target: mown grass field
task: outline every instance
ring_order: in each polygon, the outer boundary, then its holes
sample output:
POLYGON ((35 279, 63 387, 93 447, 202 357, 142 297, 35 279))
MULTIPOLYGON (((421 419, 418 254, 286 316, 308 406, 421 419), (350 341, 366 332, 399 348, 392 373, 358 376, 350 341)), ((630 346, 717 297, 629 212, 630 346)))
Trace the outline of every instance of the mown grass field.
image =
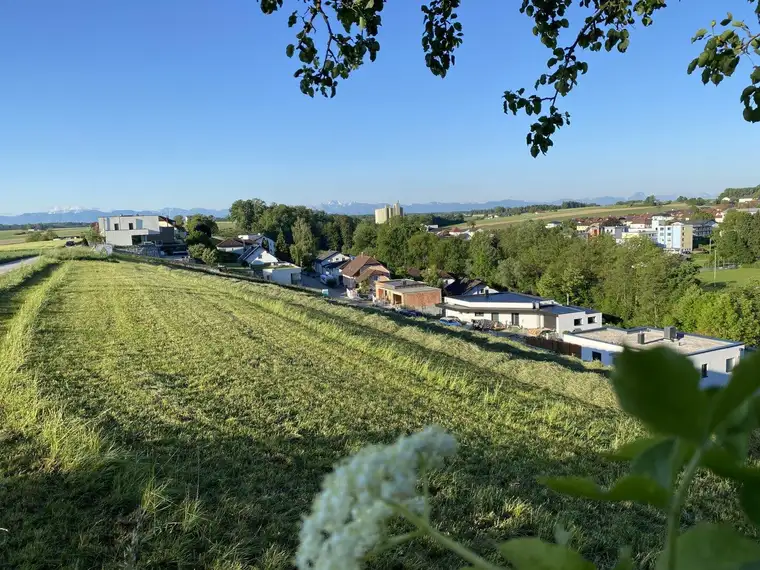
POLYGON ((760 281, 760 268, 756 267, 744 267, 736 269, 718 269, 715 273, 707 265, 705 270, 699 272, 699 277, 703 284, 710 287, 715 283, 728 287, 748 285, 751 281, 760 281))
POLYGON ((584 208, 559 209, 554 211, 522 214, 491 219, 474 218, 477 227, 488 227, 495 228, 501 226, 530 220, 547 221, 555 220, 560 221, 570 219, 588 217, 597 217, 620 216, 636 214, 654 214, 686 207, 682 202, 659 206, 604 206, 584 208))
MULTIPOLYGON (((540 474, 582 474, 607 484, 621 470, 598 455, 638 435, 640 427, 620 413, 601 369, 533 350, 510 341, 338 305, 299 291, 126 261, 52 260, 46 257, 22 275, 11 272, 0 281, 0 403, 0 527, 0 567, 291 568, 301 514, 306 512, 323 476, 336 461, 368 443, 385 442, 434 422, 452 431, 462 443, 458 459, 432 479, 434 517, 443 528, 492 556, 494 542, 521 535, 539 535, 549 540, 558 521, 575 532, 574 543, 603 567, 611 567, 621 544, 630 544, 644 568, 652 564, 665 519, 652 509, 631 505, 612 506, 559 497, 535 482, 540 474)), ((724 520, 748 530, 728 486, 705 474, 699 478, 684 521, 724 520)), ((462 563, 426 541, 374 558, 371 568, 460 568, 462 563)))

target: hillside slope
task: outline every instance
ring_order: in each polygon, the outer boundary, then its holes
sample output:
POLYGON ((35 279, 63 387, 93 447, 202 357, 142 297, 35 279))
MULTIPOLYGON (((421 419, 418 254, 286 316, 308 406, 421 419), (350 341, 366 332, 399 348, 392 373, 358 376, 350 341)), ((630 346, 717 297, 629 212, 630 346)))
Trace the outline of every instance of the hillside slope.
MULTIPOLYGON (((549 538, 557 521, 576 532, 576 543, 586 555, 605 566, 611 565, 620 544, 631 544, 644 566, 652 561, 663 519, 653 510, 637 506, 610 506, 561 498, 535 482, 541 474, 584 474, 606 483, 620 470, 597 455, 636 435, 638 427, 617 410, 604 376, 575 360, 556 358, 507 341, 331 304, 317 297, 271 285, 242 282, 131 262, 67 261, 23 287, 6 287, 0 355, 0 396, 3 414, 0 438, 0 526, 7 528, 0 551, 1 566, 290 568, 301 517, 333 463, 369 442, 385 442, 434 422, 452 431, 463 444, 459 458, 433 481, 435 517, 445 528, 490 554, 493 541, 533 533, 549 538)), ((458 568, 461 564, 439 549, 424 543, 374 559, 373 568, 458 568)), ((737 508, 713 479, 703 476, 688 521, 705 518, 742 522, 737 508)))

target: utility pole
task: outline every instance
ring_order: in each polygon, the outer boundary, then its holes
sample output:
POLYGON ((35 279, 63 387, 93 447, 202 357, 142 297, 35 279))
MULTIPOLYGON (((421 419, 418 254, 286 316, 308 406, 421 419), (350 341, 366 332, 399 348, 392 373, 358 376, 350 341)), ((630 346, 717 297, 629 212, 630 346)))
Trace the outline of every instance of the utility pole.
POLYGON ((717 281, 717 247, 715 247, 714 264, 714 277, 713 284, 715 288, 717 281))

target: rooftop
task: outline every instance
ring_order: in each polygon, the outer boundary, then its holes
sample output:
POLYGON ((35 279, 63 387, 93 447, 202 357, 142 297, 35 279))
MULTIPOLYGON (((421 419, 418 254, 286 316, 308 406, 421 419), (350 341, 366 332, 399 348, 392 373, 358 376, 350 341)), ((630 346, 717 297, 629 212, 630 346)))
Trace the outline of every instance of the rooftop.
POLYGON ((558 314, 570 314, 582 312, 586 314, 595 314, 601 312, 595 310, 576 306, 562 305, 552 305, 548 306, 541 307, 541 312, 545 313, 558 314))
POLYGON ((680 353, 687 355, 692 355, 717 349, 743 345, 743 343, 730 341, 688 333, 678 332, 675 340, 669 340, 665 338, 663 329, 645 327, 629 329, 622 329, 614 327, 603 327, 597 329, 570 334, 565 336, 578 337, 614 345, 638 348, 652 348, 658 346, 668 346, 680 353), (640 332, 644 332, 644 345, 638 344, 638 336, 640 332))
POLYGON ((510 292, 503 292, 492 294, 468 295, 450 296, 447 298, 467 302, 492 303, 525 303, 544 302, 551 301, 550 299, 526 294, 510 292))
POLYGON ((410 292, 419 292, 440 291, 440 289, 422 283, 407 279, 399 279, 397 280, 391 280, 377 283, 381 288, 393 290, 394 291, 407 293, 410 292))

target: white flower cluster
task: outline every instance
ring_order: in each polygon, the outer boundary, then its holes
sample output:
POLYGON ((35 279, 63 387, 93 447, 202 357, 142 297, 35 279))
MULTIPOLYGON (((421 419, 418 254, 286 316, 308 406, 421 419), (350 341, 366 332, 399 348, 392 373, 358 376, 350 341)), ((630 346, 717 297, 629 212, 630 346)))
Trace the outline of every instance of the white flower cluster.
POLYGON ((440 427, 432 426, 416 434, 399 438, 394 444, 387 446, 369 446, 336 467, 323 481, 322 490, 313 503, 311 513, 303 522, 296 559, 299 570, 358 570, 363 557, 381 540, 385 521, 394 514, 390 503, 401 504, 419 513, 424 502, 417 491, 420 468, 430 469, 440 467, 445 458, 456 454, 457 441, 440 427))

